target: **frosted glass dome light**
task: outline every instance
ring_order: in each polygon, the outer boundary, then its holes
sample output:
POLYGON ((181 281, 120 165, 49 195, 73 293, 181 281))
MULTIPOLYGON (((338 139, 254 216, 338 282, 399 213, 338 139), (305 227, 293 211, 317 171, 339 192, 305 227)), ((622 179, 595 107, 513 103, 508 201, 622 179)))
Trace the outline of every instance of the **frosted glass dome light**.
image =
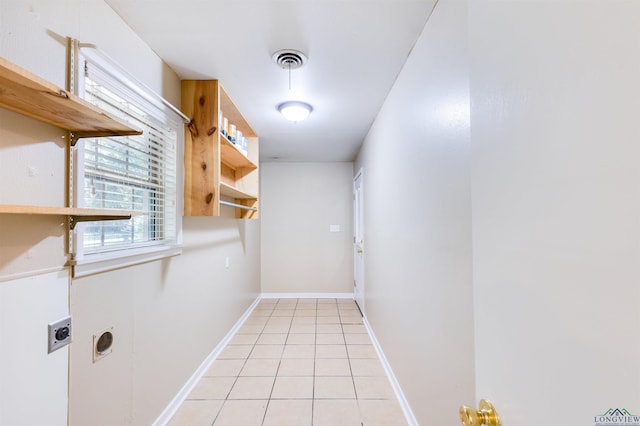
POLYGON ((297 122, 302 121, 307 118, 313 109, 312 106, 304 102, 298 101, 288 101, 278 105, 278 109, 281 113, 285 119, 293 122, 297 122))

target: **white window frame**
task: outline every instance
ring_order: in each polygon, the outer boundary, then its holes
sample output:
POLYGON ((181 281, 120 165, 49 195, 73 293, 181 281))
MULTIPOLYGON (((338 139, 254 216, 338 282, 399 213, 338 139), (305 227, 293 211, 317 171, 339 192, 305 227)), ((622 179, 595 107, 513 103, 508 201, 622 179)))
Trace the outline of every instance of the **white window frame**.
MULTIPOLYGON (((114 250, 107 248, 103 251, 94 252, 90 254, 85 253, 83 249, 83 234, 86 223, 78 223, 71 235, 71 259, 70 263, 73 268, 73 277, 80 277, 153 261, 181 254, 182 250, 183 183, 183 155, 184 137, 182 128, 177 128, 176 162, 176 194, 175 217, 176 235, 175 242, 156 244, 139 247, 135 246, 114 250)), ((142 96, 165 114, 176 114, 182 122, 188 122, 188 118, 172 105, 136 79, 101 52, 91 45, 82 45, 80 51, 76 58, 80 66, 75 66, 78 91, 78 96, 83 97, 84 84, 83 80, 84 58, 97 65, 131 90, 142 96)), ((72 168, 71 190, 74 205, 83 208, 84 163, 84 145, 80 139, 72 153, 72 168)))

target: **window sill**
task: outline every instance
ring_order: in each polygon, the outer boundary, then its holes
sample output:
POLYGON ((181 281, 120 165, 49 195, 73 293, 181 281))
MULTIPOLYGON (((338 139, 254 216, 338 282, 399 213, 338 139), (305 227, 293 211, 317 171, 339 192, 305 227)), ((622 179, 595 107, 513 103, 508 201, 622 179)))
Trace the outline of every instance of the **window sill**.
POLYGON ((103 273, 118 269, 125 268, 141 264, 155 261, 179 255, 182 253, 182 245, 175 245, 173 246, 167 246, 127 250, 106 254, 89 255, 81 259, 71 260, 66 265, 72 267, 72 278, 78 278, 103 273))

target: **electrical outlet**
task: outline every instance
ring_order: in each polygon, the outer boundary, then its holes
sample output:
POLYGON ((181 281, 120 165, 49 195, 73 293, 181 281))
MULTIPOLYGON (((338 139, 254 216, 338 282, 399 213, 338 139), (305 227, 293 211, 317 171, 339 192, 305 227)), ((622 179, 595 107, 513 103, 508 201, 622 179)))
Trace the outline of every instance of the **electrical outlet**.
POLYGON ((51 353, 71 343, 72 339, 72 325, 71 316, 66 317, 53 323, 48 324, 48 353, 51 353))

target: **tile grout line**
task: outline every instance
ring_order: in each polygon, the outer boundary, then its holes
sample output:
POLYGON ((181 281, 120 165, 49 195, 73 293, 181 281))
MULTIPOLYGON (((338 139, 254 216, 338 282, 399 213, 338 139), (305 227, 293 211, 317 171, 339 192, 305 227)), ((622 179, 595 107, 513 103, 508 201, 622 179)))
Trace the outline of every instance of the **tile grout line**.
MULTIPOLYGON (((262 332, 258 333, 258 337, 254 343, 251 349, 247 355, 243 360, 242 367, 238 371, 236 375, 233 383, 229 389, 218 412, 215 417, 211 425, 211 426, 215 425, 215 424, 223 410, 226 404, 229 399, 231 392, 241 376, 241 374, 247 363, 249 359, 250 355, 253 351, 262 332)), ((225 347, 225 350, 229 346, 233 346, 230 341, 225 347)), ((272 317, 270 315, 268 318, 272 317)), ((234 337, 238 334, 236 333, 234 337)), ((255 313, 255 307, 254 310, 255 313)))
POLYGON ((318 301, 316 298, 315 305, 315 318, 314 331, 315 329, 314 338, 314 348, 313 371, 312 390, 311 413, 311 417, 310 422, 311 426, 313 426, 314 419, 315 403, 315 394, 316 372, 317 365, 316 356, 317 341, 318 331, 318 324, 317 320, 318 316, 318 301))
POLYGON ((358 413, 361 426, 363 426, 363 418, 359 400, 355 385, 355 378, 353 372, 352 363, 352 359, 348 352, 348 348, 346 340, 345 332, 342 320, 342 316, 340 314, 340 319, 343 339, 345 344, 345 349, 347 353, 347 358, 349 366, 349 370, 352 381, 352 385, 354 389, 354 394, 356 398, 356 404, 358 409, 358 413))
MULTIPOLYGON (((274 378, 274 382, 272 384, 270 393, 267 402, 263 416, 262 420, 261 425, 264 425, 271 401, 271 396, 273 395, 273 391, 275 387, 275 384, 280 366, 281 361, 282 357, 281 353, 281 358, 279 362, 278 363, 278 367, 276 370, 274 378)), ((269 320, 273 318, 273 314, 275 311, 275 306, 269 317, 269 320)), ((258 341, 263 335, 263 333, 260 333, 259 337, 258 335, 258 341)), ((279 298, 278 301, 280 300, 279 298)), ((268 324, 268 319, 267 322, 268 324)), ((285 342, 286 344, 286 339, 285 342)))
POLYGON ((349 364, 350 376, 358 412, 358 418, 360 421, 361 426, 363 426, 363 418, 362 411, 360 407, 360 401, 359 399, 352 368, 351 367, 351 357, 349 353, 344 330, 343 323, 344 325, 341 309, 338 307, 339 320, 342 328, 343 334, 342 334, 345 346, 345 350, 347 353, 347 357, 349 364))

